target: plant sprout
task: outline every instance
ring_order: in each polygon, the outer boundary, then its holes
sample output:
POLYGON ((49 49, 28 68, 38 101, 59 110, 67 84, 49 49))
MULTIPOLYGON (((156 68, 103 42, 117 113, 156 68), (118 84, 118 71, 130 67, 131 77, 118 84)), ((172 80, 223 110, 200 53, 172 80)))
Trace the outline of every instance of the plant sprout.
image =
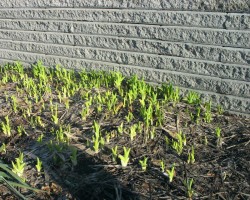
POLYGON ((164 174, 165 170, 165 164, 164 160, 161 160, 160 163, 161 170, 164 174))
POLYGON ((118 146, 117 145, 111 149, 112 151, 112 158, 113 162, 116 162, 118 154, 117 151, 118 153, 118 146))
POLYGON ((8 115, 4 117, 6 118, 5 119, 6 123, 2 122, 1 124, 2 126, 2 130, 5 135, 10 136, 11 136, 11 130, 10 123, 8 115))
POLYGON ((141 164, 142 171, 146 171, 147 167, 147 162, 148 158, 146 157, 145 156, 143 160, 139 160, 140 166, 141 164))
POLYGON ((121 154, 118 156, 120 159, 122 167, 127 167, 129 160, 130 149, 131 150, 130 148, 123 147, 124 153, 124 155, 121 155, 121 154))
POLYGON ((188 153, 188 161, 187 162, 191 164, 194 164, 195 160, 195 157, 194 148, 192 145, 191 152, 188 153))
POLYGON ((167 173, 169 178, 169 180, 170 184, 173 180, 175 173, 175 162, 170 170, 166 170, 167 173))
POLYGON ((191 179, 187 179, 184 183, 185 187, 186 185, 186 190, 188 198, 190 198, 191 199, 193 195, 194 191, 192 188, 193 182, 193 178, 191 179))
POLYGON ((4 143, 3 142, 0 148, 0 154, 2 152, 6 153, 6 144, 4 143))
POLYGON ((38 173, 40 173, 42 168, 42 162, 39 158, 38 156, 37 159, 37 164, 35 165, 38 173))
POLYGON ((20 153, 19 157, 14 160, 16 160, 15 164, 12 160, 12 167, 13 167, 12 171, 18 175, 19 177, 23 179, 24 182, 25 179, 23 177, 24 168, 26 164, 23 159, 24 157, 23 153, 20 153))

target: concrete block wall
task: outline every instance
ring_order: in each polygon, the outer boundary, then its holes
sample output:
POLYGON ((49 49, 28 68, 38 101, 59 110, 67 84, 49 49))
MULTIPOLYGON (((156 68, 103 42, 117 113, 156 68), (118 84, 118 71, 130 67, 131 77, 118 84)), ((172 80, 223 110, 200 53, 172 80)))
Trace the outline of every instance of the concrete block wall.
POLYGON ((179 87, 184 91, 188 89, 200 92, 204 98, 212 98, 215 103, 219 103, 232 112, 243 114, 250 114, 250 0, 132 0, 128 1, 120 0, 1 0, 0 5, 0 63, 12 62, 18 60, 24 63, 33 63, 41 59, 45 65, 52 66, 59 63, 64 67, 78 69, 119 70, 126 76, 137 74, 148 82, 159 83, 168 81, 179 87))

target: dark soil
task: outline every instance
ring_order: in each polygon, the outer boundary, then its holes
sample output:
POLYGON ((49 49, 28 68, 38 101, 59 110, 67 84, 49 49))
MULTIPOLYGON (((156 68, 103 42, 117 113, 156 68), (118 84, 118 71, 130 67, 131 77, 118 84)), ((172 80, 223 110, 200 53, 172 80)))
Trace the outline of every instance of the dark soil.
MULTIPOLYGON (((140 115, 138 99, 132 105, 123 107, 117 103, 120 107, 118 114, 111 114, 103 105, 103 109, 99 114, 96 110, 96 105, 92 104, 90 113, 86 120, 82 119, 80 113, 85 101, 80 96, 88 89, 79 89, 73 96, 65 98, 70 101, 70 108, 66 109, 63 100, 60 104, 56 91, 56 81, 51 82, 51 93, 45 93, 40 101, 36 103, 31 97, 27 97, 32 104, 32 111, 30 116, 23 116, 28 107, 25 97, 29 96, 26 88, 22 94, 17 88, 22 84, 10 80, 6 83, 0 83, 0 122, 5 122, 5 116, 9 116, 11 127, 11 137, 6 136, 0 129, 0 147, 4 142, 6 146, 6 152, 0 152, 0 158, 12 168, 11 161, 18 157, 20 151, 24 153, 24 158, 26 165, 24 175, 27 183, 31 186, 42 190, 44 192, 34 193, 25 189, 17 189, 28 199, 117 199, 122 199, 126 200, 135 199, 188 199, 186 181, 193 179, 192 192, 192 199, 218 199, 227 200, 250 199, 250 118, 238 116, 226 113, 218 114, 216 110, 212 110, 212 121, 208 124, 204 119, 204 105, 191 105, 183 101, 175 103, 166 101, 162 107, 164 118, 162 125, 153 124, 148 128, 152 131, 152 127, 155 127, 155 134, 154 138, 149 138, 145 124, 141 133, 137 134, 132 142, 129 135, 129 129, 133 124, 143 121, 140 115), (95 119, 101 126, 101 132, 104 138, 106 134, 111 134, 110 142, 105 144, 98 153, 94 152, 92 145, 93 125, 95 119), (122 168, 119 158, 116 163, 112 159, 112 148, 118 145, 118 153, 123 155, 123 147, 131 147, 129 164, 126 168, 122 168), (171 142, 177 140, 177 134, 181 129, 187 141, 180 156, 171 146, 171 142), (50 104, 51 97, 54 105, 58 105, 59 124, 55 124, 51 119, 50 104), (68 142, 56 143, 55 130, 59 130, 59 126, 64 127, 64 136, 68 135, 68 142), (161 171, 160 160, 164 161, 166 169, 170 169, 175 162, 175 175, 171 183, 166 172, 161 171), (72 145, 78 149, 77 165, 73 166, 70 158, 72 145), (200 106, 202 111, 201 117, 198 123, 190 117, 190 113, 195 114, 198 106, 200 106), (194 164, 188 164, 187 159, 193 145, 195 152, 195 160, 194 164), (145 157, 149 158, 146 171, 142 171, 139 161, 145 157), (64 148, 60 151, 51 150, 48 145, 52 141, 64 148), (42 160, 42 172, 38 173, 35 166, 37 156, 42 160), (12 95, 17 96, 18 110, 14 113, 12 95), (134 119, 128 123, 125 117, 129 110, 134 114, 134 119), (34 123, 35 116, 40 116, 44 126, 34 123), (124 129, 122 134, 117 133, 117 128, 123 121, 124 129), (21 124, 25 130, 21 136, 17 133, 17 128, 21 124), (221 128, 221 139, 217 137, 215 133, 216 126, 221 128), (37 142, 40 135, 44 135, 42 142, 37 142), (42 109, 42 101, 46 106, 42 109), (67 132, 67 124, 71 127, 67 132), (166 144, 166 136, 170 142, 166 144)), ((0 199, 17 199, 3 183, 0 187, 0 199)), ((119 94, 115 87, 108 88, 104 87, 96 88, 89 86, 89 93, 93 96, 108 90, 119 94)), ((127 84, 124 79, 123 88, 127 84)), ((0 74, 0 81, 4 75, 0 74)), ((28 76, 33 77, 30 71, 28 76)))

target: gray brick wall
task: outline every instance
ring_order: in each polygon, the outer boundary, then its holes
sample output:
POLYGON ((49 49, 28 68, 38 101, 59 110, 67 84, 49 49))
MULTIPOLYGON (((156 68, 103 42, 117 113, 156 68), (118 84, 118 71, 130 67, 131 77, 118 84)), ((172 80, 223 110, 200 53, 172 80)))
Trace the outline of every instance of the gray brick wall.
POLYGON ((200 92, 205 99, 212 98, 214 102, 222 104, 226 109, 239 114, 250 114, 250 0, 244 0, 139 0, 56 0, 1 0, 0 5, 0 63, 12 62, 18 59, 27 65, 41 59, 45 64, 52 66, 58 63, 68 68, 81 69, 118 70, 128 77, 135 73, 149 82, 158 83, 169 81, 180 87, 183 92, 189 89, 200 92))

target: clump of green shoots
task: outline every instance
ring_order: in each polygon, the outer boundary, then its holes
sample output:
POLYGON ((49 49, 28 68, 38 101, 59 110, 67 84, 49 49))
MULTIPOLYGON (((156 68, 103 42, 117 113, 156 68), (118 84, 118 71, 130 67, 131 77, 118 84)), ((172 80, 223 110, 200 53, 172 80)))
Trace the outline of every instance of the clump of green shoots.
POLYGON ((23 153, 20 153, 18 158, 14 159, 16 160, 15 164, 12 160, 12 167, 13 167, 12 171, 17 174, 20 178, 22 178, 23 181, 25 181, 24 177, 23 179, 23 175, 24 169, 26 164, 23 159, 24 159, 24 157, 23 153))
POLYGON ((51 108, 51 112, 52 116, 51 117, 53 118, 51 118, 53 122, 57 125, 59 123, 58 112, 58 105, 57 104, 53 107, 52 105, 51 108))
POLYGON ((165 164, 164 160, 161 160, 160 163, 160 167, 162 172, 165 173, 165 164))
POLYGON ((99 152, 100 140, 100 126, 95 120, 93 123, 93 127, 92 125, 94 132, 95 135, 92 136, 93 143, 93 147, 95 151, 95 153, 98 153, 99 152))
POLYGON ((169 182, 171 183, 172 182, 175 175, 175 162, 170 170, 167 169, 166 172, 169 178, 169 182))
POLYGON ((218 105, 217 108, 217 113, 220 115, 222 115, 224 111, 222 106, 220 105, 218 105))
POLYGON ((119 154, 119 156, 118 156, 120 159, 122 167, 127 167, 130 157, 129 159, 130 150, 132 149, 124 147, 123 146, 124 154, 124 155, 119 154))
POLYGON ((159 88, 161 94, 163 94, 164 101, 167 102, 173 101, 175 105, 179 100, 180 99, 180 95, 179 92, 180 94, 179 88, 174 88, 172 84, 168 84, 164 83, 165 84, 162 84, 161 88, 159 88))
POLYGON ((42 162, 39 158, 38 156, 37 159, 37 164, 35 165, 38 173, 40 173, 42 168, 42 162))
POLYGON ((146 157, 145 156, 143 160, 139 160, 140 166, 141 164, 142 171, 146 171, 147 167, 147 164, 148 158, 146 157))
POLYGON ((186 191, 188 198, 190 198, 191 199, 193 195, 194 191, 192 188, 193 184, 193 178, 191 179, 187 179, 184 183, 184 184, 186 187, 186 191))
POLYGON ((137 128, 137 124, 135 124, 131 126, 130 129, 130 140, 133 141, 135 136, 136 136, 137 128))
POLYGON ((118 146, 117 145, 111 149, 112 151, 112 158, 113 162, 116 162, 118 155, 118 146))
POLYGON ((212 102, 210 101, 208 102, 207 103, 206 101, 205 106, 204 121, 208 123, 210 123, 212 120, 212 115, 211 110, 212 102))
POLYGON ((193 91, 189 91, 186 97, 185 96, 183 100, 184 100, 189 104, 199 104, 201 103, 201 99, 199 94, 198 93, 193 91))
POLYGON ((5 121, 7 122, 3 123, 5 122, 1 122, 2 130, 5 135, 10 136, 11 136, 11 128, 9 119, 8 115, 6 116, 5 117, 5 121))
POLYGON ((179 131, 177 135, 177 141, 173 140, 172 141, 172 148, 175 149, 178 155, 182 155, 181 154, 183 150, 183 148, 186 144, 186 138, 185 134, 182 133, 182 131, 179 131))
POLYGON ((119 134, 122 134, 123 132, 123 130, 124 126, 123 121, 118 127, 117 129, 119 134))
POLYGON ((195 160, 195 157, 194 148, 192 145, 191 152, 188 153, 188 161, 187 162, 191 164, 194 164, 195 160))
POLYGON ((218 127, 216 127, 215 131, 217 139, 217 146, 220 147, 222 146, 223 141, 221 135, 221 129, 218 127))
POLYGON ((6 152, 6 144, 4 143, 3 142, 0 148, 0 153, 4 152, 5 154, 6 152))
POLYGON ((132 112, 129 111, 127 116, 125 116, 126 119, 128 123, 132 121, 134 118, 134 114, 133 116, 132 112))

